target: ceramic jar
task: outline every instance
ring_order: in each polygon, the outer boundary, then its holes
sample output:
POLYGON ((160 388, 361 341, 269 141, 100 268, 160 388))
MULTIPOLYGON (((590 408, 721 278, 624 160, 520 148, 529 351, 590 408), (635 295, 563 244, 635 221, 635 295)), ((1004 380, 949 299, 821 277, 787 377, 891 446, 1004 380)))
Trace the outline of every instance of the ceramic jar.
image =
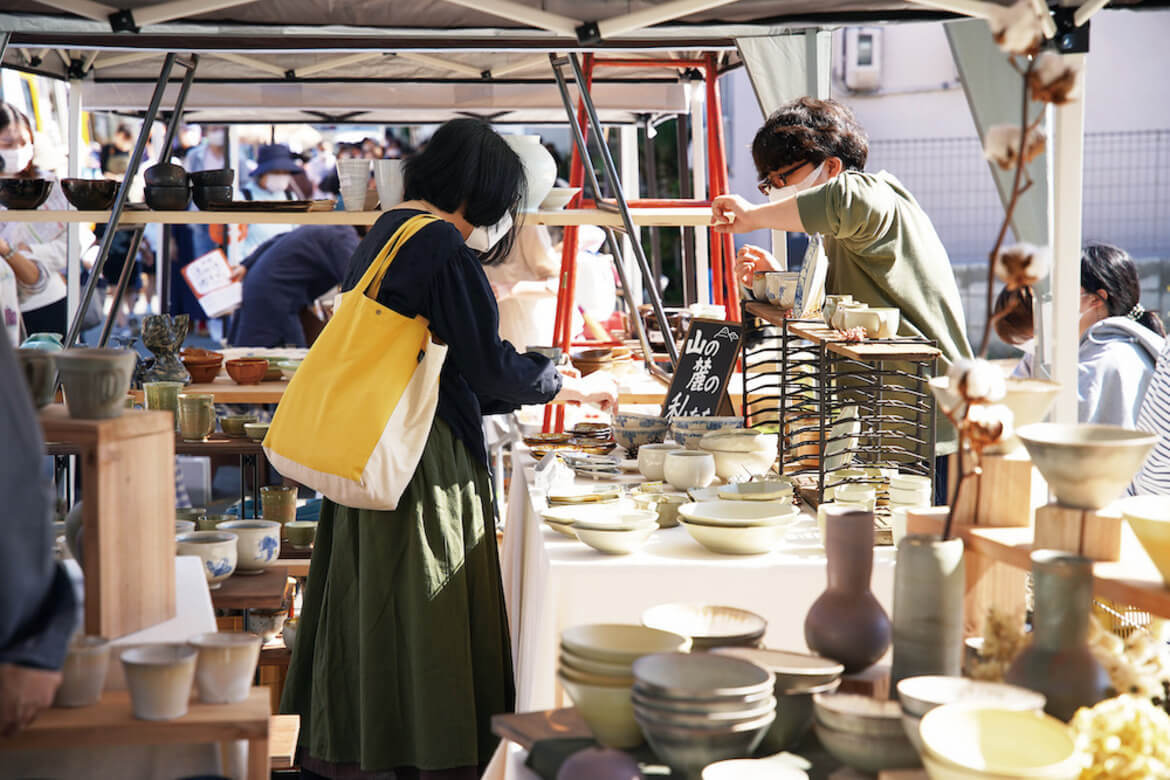
POLYGON ((54 399, 57 376, 54 351, 43 349, 21 348, 16 351, 17 359, 25 378, 26 384, 35 406, 39 409, 51 404, 54 399))
POLYGON ((206 393, 179 393, 178 398, 178 415, 180 436, 187 441, 196 441, 203 440, 215 430, 216 422, 214 407, 214 395, 206 393))
POLYGON ((260 574, 279 557, 280 547, 281 523, 269 520, 245 520, 233 519, 228 521, 218 523, 216 530, 232 532, 238 536, 237 573, 244 575, 260 574))
POLYGON ((189 316, 185 314, 175 315, 158 314, 144 316, 142 323, 142 341, 155 357, 155 362, 144 378, 149 381, 162 381, 177 382, 184 385, 191 381, 190 375, 179 358, 179 350, 189 330, 189 316))
POLYGON ((806 616, 804 627, 806 643, 813 653, 841 662, 848 674, 860 672, 879 660, 889 647, 891 639, 891 626, 888 616, 870 589, 873 561, 874 521, 872 512, 848 506, 833 506, 826 509, 827 588, 813 604, 806 616))
POLYGON ((194 636, 188 643, 198 651, 195 673, 195 682, 200 701, 211 704, 225 704, 242 702, 248 696, 258 662, 262 639, 256 634, 237 632, 214 632, 194 636))
POLYGON ((714 457, 709 453, 682 449, 668 452, 663 463, 663 477, 676 490, 684 491, 708 486, 714 479, 716 474, 714 457))
POLYGON ((209 589, 216 589, 235 571, 238 555, 237 547, 238 543, 236 534, 224 531, 197 531, 193 533, 182 534, 176 537, 178 555, 194 555, 200 557, 209 589))
POLYGON ((296 520, 297 496, 297 488, 287 486, 266 486, 261 488, 262 515, 265 520, 274 521, 283 526, 296 520))
POLYGON ((62 682, 54 697, 53 706, 67 708, 90 706, 98 702, 104 686, 109 662, 110 648, 108 640, 97 636, 77 636, 70 642, 61 672, 62 682))
POLYGON ((964 548, 962 539, 954 538, 943 541, 937 536, 913 534, 902 538, 897 549, 893 612, 893 657, 891 677, 891 690, 900 680, 910 677, 928 675, 957 676, 961 675, 963 644, 963 604, 965 587, 964 548))
POLYGON ((1088 641, 1092 603, 1092 561, 1086 557, 1050 550, 1038 550, 1031 553, 1034 597, 1032 642, 1014 661, 1005 676, 1005 682, 1032 689, 1046 695, 1045 712, 1067 722, 1081 706, 1089 707, 1105 698, 1110 685, 1110 677, 1089 650, 1088 641))
POLYGON ((121 659, 135 718, 147 720, 167 720, 181 717, 186 714, 195 670, 197 651, 191 646, 173 644, 154 644, 128 649, 122 652, 121 659))
POLYGON ((108 419, 120 417, 125 409, 124 400, 129 390, 132 376, 137 360, 137 355, 134 351, 102 348, 71 348, 55 354, 55 360, 65 394, 65 398, 70 416, 76 419, 108 419))
POLYGON ((539 135, 506 135, 503 139, 519 156, 523 164, 526 180, 526 190, 522 205, 522 210, 529 211, 536 210, 555 184, 557 172, 556 163, 552 156, 542 144, 539 135))

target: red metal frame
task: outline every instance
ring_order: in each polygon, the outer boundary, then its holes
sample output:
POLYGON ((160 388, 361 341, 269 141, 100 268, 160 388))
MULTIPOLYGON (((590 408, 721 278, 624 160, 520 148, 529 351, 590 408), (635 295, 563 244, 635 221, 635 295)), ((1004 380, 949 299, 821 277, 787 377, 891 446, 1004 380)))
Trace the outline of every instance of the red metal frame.
MULTIPOLYGON (((600 59, 585 53, 583 67, 587 89, 591 89, 595 66, 631 68, 658 67, 686 67, 704 70, 706 84, 708 185, 709 199, 672 200, 662 199, 639 199, 628 201, 628 206, 643 208, 665 208, 685 206, 709 206, 712 199, 729 191, 720 95, 718 84, 718 56, 710 52, 701 59, 600 59)), ((724 305, 729 319, 738 321, 740 315, 738 287, 734 275, 734 245, 731 235, 710 231, 709 262, 712 299, 716 304, 724 305)), ((565 226, 554 335, 554 343, 568 355, 572 346, 572 316, 576 276, 576 257, 578 249, 578 226, 565 226)), ((584 162, 574 144, 570 166, 570 187, 582 187, 584 182, 584 162)), ((566 208, 596 208, 596 203, 577 193, 566 208)), ((579 98, 577 120, 586 141, 588 132, 584 103, 579 98)), ((564 429, 564 405, 556 405, 555 431, 564 429)), ((545 408, 543 430, 548 432, 553 422, 553 405, 545 408)))

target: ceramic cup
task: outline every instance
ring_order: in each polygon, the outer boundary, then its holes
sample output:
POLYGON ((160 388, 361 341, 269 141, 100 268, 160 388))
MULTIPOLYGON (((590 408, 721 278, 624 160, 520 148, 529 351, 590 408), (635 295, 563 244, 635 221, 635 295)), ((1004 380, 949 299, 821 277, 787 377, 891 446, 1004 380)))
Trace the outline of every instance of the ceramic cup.
POLYGON ((683 491, 707 486, 714 480, 716 472, 714 459, 711 453, 691 450, 677 450, 666 454, 663 466, 663 475, 666 481, 677 490, 683 491))
POLYGON ((350 211, 363 211, 368 190, 371 167, 371 160, 362 158, 337 160, 340 192, 345 210, 350 211))
POLYGON ((831 325, 832 318, 840 304, 853 304, 853 300, 852 295, 826 295, 822 310, 823 320, 827 325, 831 325))
POLYGON ((261 488, 262 514, 264 519, 277 522, 282 526, 294 521, 296 517, 297 491, 295 487, 281 486, 266 486, 261 488))
POLYGON ((195 673, 195 682, 200 701, 211 704, 225 704, 241 702, 248 697, 258 661, 262 640, 257 634, 239 632, 214 632, 194 636, 188 643, 198 651, 195 673))
POLYGON ((665 457, 670 452, 682 449, 682 445, 675 443, 657 443, 644 445, 639 448, 637 457, 638 469, 649 481, 660 481, 664 480, 663 468, 665 457))
POLYGON ((161 381, 147 382, 143 384, 145 403, 145 408, 149 410, 164 411, 169 411, 178 416, 178 398, 184 386, 183 382, 161 381))
POLYGON ((795 307, 795 298, 800 276, 799 272, 778 271, 780 272, 765 272, 766 282, 766 295, 768 302, 780 308, 789 309, 795 307))
POLYGON ((285 620, 282 630, 282 637, 285 647, 291 651, 294 647, 297 627, 300 619, 294 617, 285 620))
POLYGON ((27 386, 37 408, 42 408, 52 403, 54 399, 57 374, 54 353, 43 349, 27 348, 16 349, 17 358, 24 375, 27 386))
POLYGON ((223 531, 197 531, 193 533, 182 534, 176 538, 178 555, 194 555, 200 557, 209 589, 218 589, 221 585, 235 570, 238 556, 238 538, 235 533, 223 531))
POLYGON ((129 390, 131 379, 137 360, 137 354, 130 350, 98 348, 72 348, 54 354, 70 417, 77 419, 108 419, 120 417, 125 409, 124 400, 129 390))
POLYGON ((281 634, 288 612, 284 609, 268 610, 252 609, 247 612, 246 625, 247 630, 260 636, 265 643, 271 641, 281 634))
POLYGON ((108 640, 101 637, 80 635, 73 638, 69 645, 62 671, 62 682, 55 695, 53 706, 66 708, 90 706, 97 703, 103 690, 109 661, 110 647, 108 640))
POLYGON ((195 671, 197 652, 193 647, 175 644, 152 644, 125 650, 120 654, 135 718, 147 720, 169 720, 186 715, 195 671))
POLYGON ((290 545, 299 549, 306 549, 311 547, 315 540, 315 536, 317 529, 317 523, 313 521, 294 521, 285 525, 285 533, 290 545))
POLYGON ((403 167, 403 161, 398 159, 380 159, 372 161, 375 181, 380 203, 380 209, 384 211, 392 208, 402 202, 404 190, 403 167))
POLYGON ((851 311, 868 309, 868 305, 860 302, 852 303, 839 303, 831 320, 831 326, 836 329, 841 330, 847 329, 845 316, 847 312, 851 311))
POLYGON ((214 395, 201 393, 178 393, 179 428, 182 438, 187 441, 196 441, 203 440, 215 430, 216 418, 214 408, 214 395))
POLYGON ((845 330, 856 327, 860 327, 864 329, 868 338, 892 338, 897 335, 898 328, 900 321, 900 310, 896 308, 884 307, 861 309, 838 309, 844 312, 842 320, 845 330))
POLYGON ((176 536, 187 533, 191 533, 197 530, 196 522, 192 520, 175 520, 174 523, 176 536))
POLYGON ((234 519, 218 523, 215 529, 236 534, 238 539, 237 573, 244 575, 260 574, 274 561, 279 557, 281 524, 272 520, 234 519))

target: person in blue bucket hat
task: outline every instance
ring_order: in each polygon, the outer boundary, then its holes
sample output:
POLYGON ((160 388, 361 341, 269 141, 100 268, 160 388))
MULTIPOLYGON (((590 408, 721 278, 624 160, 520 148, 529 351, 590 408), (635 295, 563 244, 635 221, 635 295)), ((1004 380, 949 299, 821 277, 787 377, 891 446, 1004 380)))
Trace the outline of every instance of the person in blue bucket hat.
MULTIPOLYGON (((301 172, 301 166, 286 144, 270 144, 259 147, 256 166, 250 175, 254 186, 243 186, 240 191, 243 198, 250 201, 294 200, 297 196, 292 188, 292 174, 301 172)), ((261 245, 270 239, 293 229, 295 225, 277 224, 253 224, 241 227, 242 239, 234 248, 233 256, 238 262, 249 256, 261 245)))

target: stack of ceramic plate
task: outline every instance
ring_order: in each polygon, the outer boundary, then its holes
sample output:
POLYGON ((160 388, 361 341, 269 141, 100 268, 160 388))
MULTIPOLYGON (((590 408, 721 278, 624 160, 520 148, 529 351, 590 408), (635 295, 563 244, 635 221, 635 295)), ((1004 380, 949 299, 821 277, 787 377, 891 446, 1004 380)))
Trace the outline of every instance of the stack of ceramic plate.
POLYGON ((608 747, 627 748, 639 745, 644 739, 634 716, 631 695, 633 679, 632 665, 641 656, 655 653, 686 652, 690 643, 686 637, 642 626, 614 624, 589 624, 566 629, 562 634, 558 679, 599 743, 608 747))
POLYGON ((630 554, 642 546, 658 528, 657 512, 646 510, 629 510, 616 512, 609 508, 604 515, 598 513, 593 516, 583 516, 572 523, 571 529, 580 541, 602 553, 619 555, 630 554))
POLYGON ((671 434, 675 441, 688 449, 694 450, 699 449, 700 439, 709 432, 743 428, 743 418, 728 416, 724 417, 704 416, 677 416, 671 419, 670 428, 671 434))
POLYGON ((673 769, 693 778, 706 766, 717 761, 750 757, 775 718, 776 700, 773 694, 774 680, 772 673, 752 663, 735 658, 704 653, 696 654, 665 653, 644 656, 633 663, 633 713, 647 740, 658 756, 673 769))
POLYGON ((692 649, 697 651, 720 647, 759 647, 767 627, 767 620, 752 612, 734 607, 702 604, 659 604, 646 610, 642 614, 643 625, 687 636, 692 639, 692 649))
POLYGON ((553 505, 541 512, 541 516, 549 527, 563 535, 574 539, 578 536, 572 527, 579 520, 591 521, 602 520, 638 510, 637 506, 629 500, 614 500, 596 504, 592 503, 572 505, 553 505))
POLYGON ((622 459, 607 455, 578 454, 574 453, 562 456, 567 465, 571 467, 577 476, 592 479, 608 479, 622 475, 622 459))
POLYGON ((790 525, 798 516, 798 510, 790 502, 780 501, 718 501, 685 504, 678 508, 683 526, 698 543, 713 552, 724 554, 761 554, 769 552, 782 543, 790 525))
POLYGON ((913 768, 920 764, 917 752, 907 736, 901 721, 901 708, 898 702, 854 694, 826 694, 814 695, 814 729, 820 743, 831 756, 852 769, 874 775, 886 770, 913 768))
POLYGON ((618 486, 590 487, 570 486, 565 488, 559 488, 547 494, 547 500, 550 506, 573 506, 589 504, 598 504, 617 501, 622 497, 622 489, 618 486))

